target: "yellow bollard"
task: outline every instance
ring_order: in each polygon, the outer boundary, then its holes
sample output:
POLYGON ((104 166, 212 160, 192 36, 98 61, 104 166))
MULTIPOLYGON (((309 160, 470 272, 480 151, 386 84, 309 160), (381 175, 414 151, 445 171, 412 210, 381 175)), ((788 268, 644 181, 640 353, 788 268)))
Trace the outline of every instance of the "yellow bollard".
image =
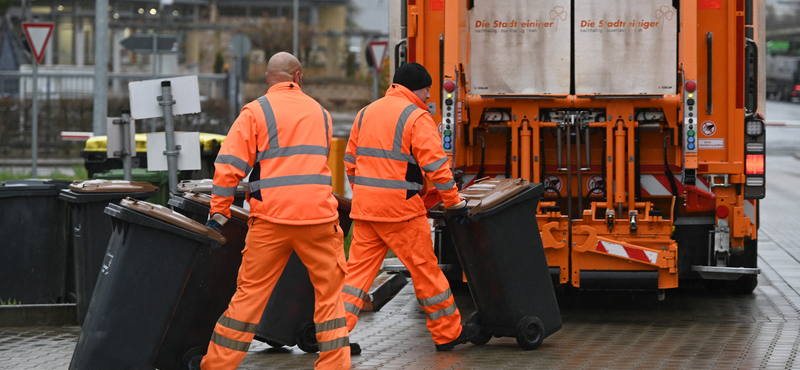
POLYGON ((345 187, 344 184, 345 178, 344 161, 344 156, 347 143, 347 139, 334 137, 331 141, 329 158, 328 161, 328 166, 332 172, 332 187, 333 193, 344 196, 345 187))

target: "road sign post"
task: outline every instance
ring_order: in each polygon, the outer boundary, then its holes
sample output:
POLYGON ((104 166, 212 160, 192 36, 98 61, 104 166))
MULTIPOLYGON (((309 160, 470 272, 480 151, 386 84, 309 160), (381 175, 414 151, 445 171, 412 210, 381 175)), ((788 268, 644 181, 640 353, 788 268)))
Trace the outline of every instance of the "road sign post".
POLYGON ((54 23, 26 23, 22 24, 25 33, 29 43, 30 48, 34 55, 32 73, 32 134, 31 138, 32 158, 32 167, 31 178, 37 178, 38 144, 38 98, 37 94, 38 86, 38 64, 41 60, 43 53, 54 27, 54 23))
POLYGON ((385 58, 388 47, 388 42, 384 41, 380 41, 376 42, 370 42, 368 45, 368 51, 373 62, 374 73, 373 76, 373 101, 378 99, 379 94, 378 87, 378 82, 383 66, 383 62, 385 58))

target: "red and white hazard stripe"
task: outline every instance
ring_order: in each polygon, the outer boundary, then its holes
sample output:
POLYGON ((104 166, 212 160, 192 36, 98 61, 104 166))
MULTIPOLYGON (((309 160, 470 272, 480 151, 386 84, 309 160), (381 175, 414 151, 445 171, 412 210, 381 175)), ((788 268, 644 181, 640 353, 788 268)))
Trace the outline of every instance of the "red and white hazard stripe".
POLYGON ((751 225, 755 225, 756 223, 756 200, 745 200, 743 210, 744 216, 749 217, 751 225))
MULTIPOLYGON (((643 174, 640 179, 640 183, 643 196, 672 196, 669 181, 667 175, 661 174, 643 174)), ((695 186, 701 190, 711 193, 708 181, 704 176, 698 176, 695 186)), ((685 187, 682 183, 682 174, 674 174, 678 195, 681 195, 685 191, 685 187)))
POLYGON ((766 121, 765 124, 767 126, 771 126, 790 127, 800 127, 800 121, 766 121))
POLYGON ((612 255, 644 262, 652 264, 656 264, 658 256, 658 253, 654 252, 630 247, 606 241, 599 240, 596 247, 596 251, 612 255))

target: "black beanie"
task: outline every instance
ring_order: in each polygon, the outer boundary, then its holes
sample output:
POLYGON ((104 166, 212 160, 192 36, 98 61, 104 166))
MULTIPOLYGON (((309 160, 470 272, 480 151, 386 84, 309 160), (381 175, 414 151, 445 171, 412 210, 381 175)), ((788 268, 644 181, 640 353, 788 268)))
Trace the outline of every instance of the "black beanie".
POLYGON ((413 91, 429 87, 432 85, 432 79, 425 67, 417 63, 405 63, 396 70, 393 78, 393 82, 401 85, 413 91))

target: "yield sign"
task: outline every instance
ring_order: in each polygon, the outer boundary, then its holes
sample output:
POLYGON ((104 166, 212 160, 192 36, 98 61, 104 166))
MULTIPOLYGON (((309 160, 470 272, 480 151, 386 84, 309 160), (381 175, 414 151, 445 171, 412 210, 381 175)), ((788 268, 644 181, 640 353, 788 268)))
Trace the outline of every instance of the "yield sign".
POLYGON ((38 64, 40 62, 43 55, 43 53, 54 27, 54 23, 26 23, 22 23, 23 28, 31 48, 38 64))
POLYGON ((373 65, 378 75, 381 73, 384 61, 388 47, 388 42, 384 41, 378 42, 369 42, 369 51, 371 54, 373 62, 373 65))

